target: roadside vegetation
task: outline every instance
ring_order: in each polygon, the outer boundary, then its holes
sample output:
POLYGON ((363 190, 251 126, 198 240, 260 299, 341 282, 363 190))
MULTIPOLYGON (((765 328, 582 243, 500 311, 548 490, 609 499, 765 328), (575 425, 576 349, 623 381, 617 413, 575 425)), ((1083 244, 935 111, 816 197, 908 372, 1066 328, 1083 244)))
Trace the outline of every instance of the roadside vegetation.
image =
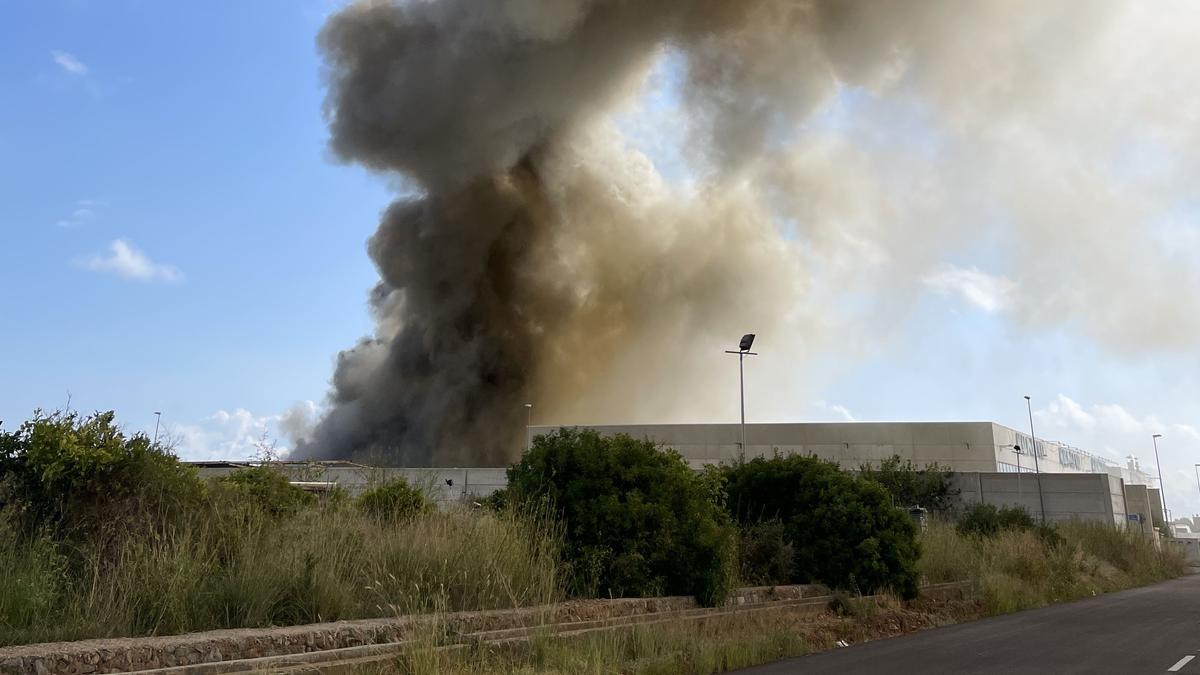
POLYGON ((385 484, 354 501, 337 494, 321 503, 270 468, 252 468, 207 484, 163 449, 154 447, 144 436, 122 434, 108 413, 84 417, 69 412, 37 416, 15 431, 0 434, 0 645, 113 636, 170 634, 209 629, 295 624, 441 610, 504 608, 549 602, 560 598, 558 527, 548 519, 511 512, 436 512, 425 497, 405 484, 385 484))
POLYGON ((1182 575, 1186 565, 1181 555, 1167 547, 1157 548, 1151 540, 1138 533, 1095 522, 1073 522, 1043 527, 1021 510, 978 506, 961 513, 958 524, 942 519, 931 523, 921 538, 923 554, 917 565, 924 579, 934 583, 970 579, 975 583, 986 614, 999 614, 1047 605, 1158 582, 1182 575))
MULTIPOLYGON (((14 431, 0 430, 0 645, 102 637, 170 634, 219 628, 257 627, 430 612, 510 608, 570 599, 692 594, 704 605, 721 605, 735 586, 818 582, 840 591, 838 620, 863 621, 861 595, 885 592, 903 601, 918 596, 920 583, 973 580, 980 591, 982 613, 1010 611, 1170 578, 1182 572, 1182 561, 1133 534, 1100 525, 1037 526, 1025 513, 981 507, 954 514, 944 471, 891 462, 858 476, 811 457, 765 458, 694 472, 678 454, 626 436, 603 437, 589 430, 565 430, 536 439, 530 452, 508 471, 509 488, 479 504, 438 511, 419 488, 400 482, 379 483, 355 499, 338 489, 320 499, 291 485, 270 463, 209 482, 143 435, 122 433, 112 414, 38 413, 14 431), (923 533, 896 505, 930 507, 934 520, 923 533)), ((558 661, 576 659, 595 664, 633 663, 626 672, 656 672, 654 664, 677 657, 703 673, 795 653, 821 643, 758 627, 725 639, 660 625, 566 645, 555 640, 514 655, 513 668, 529 660, 568 672, 558 661)))

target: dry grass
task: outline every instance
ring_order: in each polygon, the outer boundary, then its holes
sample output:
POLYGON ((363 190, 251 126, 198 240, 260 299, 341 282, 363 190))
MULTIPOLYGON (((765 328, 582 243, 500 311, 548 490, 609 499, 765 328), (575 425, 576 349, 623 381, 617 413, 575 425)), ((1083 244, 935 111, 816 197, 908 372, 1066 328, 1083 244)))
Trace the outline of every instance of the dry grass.
POLYGON ((191 518, 158 537, 127 537, 106 547, 71 547, 38 536, 28 540, 8 531, 0 535, 0 645, 85 638, 179 633, 206 629, 285 625, 446 609, 492 609, 544 603, 560 598, 557 535, 542 519, 464 510, 423 515, 406 523, 392 524, 362 516, 350 510, 313 509, 283 521, 244 511, 228 518, 191 518))
POLYGON ((987 611, 992 614, 1011 612, 1157 582, 1182 575, 1185 562, 1176 552, 1155 549, 1152 541, 1138 534, 1098 523, 1072 522, 1055 527, 1058 537, 1040 535, 1035 531, 1004 531, 992 537, 961 535, 950 524, 934 523, 922 535, 922 557, 917 565, 927 580, 934 583, 966 579, 975 579, 987 611))
POLYGON ((733 614, 701 620, 645 625, 569 637, 537 636, 525 643, 501 645, 477 645, 456 649, 437 649, 437 641, 429 641, 391 663, 362 669, 362 675, 425 675, 434 673, 516 675, 550 673, 577 675, 620 673, 643 675, 720 673, 833 648, 840 642, 854 643, 950 623, 977 616, 977 606, 966 602, 905 604, 887 597, 880 603, 861 599, 862 611, 851 615, 828 612, 814 616, 802 610, 784 609, 770 612, 733 614))

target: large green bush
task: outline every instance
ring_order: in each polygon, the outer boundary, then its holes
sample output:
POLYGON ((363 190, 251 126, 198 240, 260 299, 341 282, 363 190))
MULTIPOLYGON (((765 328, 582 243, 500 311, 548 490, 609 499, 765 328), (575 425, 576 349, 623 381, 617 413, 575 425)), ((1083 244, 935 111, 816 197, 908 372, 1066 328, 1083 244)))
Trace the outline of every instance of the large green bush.
POLYGON ((33 531, 48 528, 75 535, 166 524, 201 503, 205 492, 193 469, 180 463, 168 449, 154 444, 143 434, 126 435, 114 422, 114 412, 97 413, 84 417, 74 412, 37 413, 13 432, 0 431, 0 509, 33 531))
POLYGON ((735 534, 728 518, 713 500, 711 483, 691 470, 677 452, 657 448, 652 442, 623 435, 607 437, 586 429, 563 429, 535 439, 529 453, 508 471, 507 498, 517 505, 547 506, 563 520, 565 556, 571 567, 570 587, 576 595, 637 596, 689 594, 706 604, 722 603, 732 588, 735 562, 735 534))
POLYGON ((396 479, 385 483, 362 493, 356 501, 356 505, 362 512, 377 518, 393 521, 406 520, 432 510, 434 506, 422 491, 410 485, 403 479, 396 479))
POLYGON ((915 526, 905 513, 893 507, 888 493, 876 483, 857 479, 830 463, 811 457, 793 455, 769 459, 759 458, 723 468, 729 510, 744 526, 777 519, 782 523, 787 541, 794 549, 793 581, 797 583, 821 583, 837 588, 867 593, 889 589, 907 598, 916 596, 918 577, 915 566, 919 554, 915 526))
POLYGON ((903 508, 918 506, 933 511, 947 511, 952 507, 954 498, 960 493, 950 485, 950 480, 953 472, 934 463, 920 470, 909 460, 894 455, 881 461, 878 468, 867 464, 860 465, 860 477, 877 483, 889 493, 895 506, 903 508))

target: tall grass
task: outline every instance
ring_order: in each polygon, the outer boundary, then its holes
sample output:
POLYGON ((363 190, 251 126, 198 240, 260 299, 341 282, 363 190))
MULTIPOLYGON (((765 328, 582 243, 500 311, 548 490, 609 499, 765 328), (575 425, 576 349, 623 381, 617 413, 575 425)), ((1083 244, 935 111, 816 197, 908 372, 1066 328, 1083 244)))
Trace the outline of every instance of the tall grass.
POLYGON ((922 555, 918 567, 924 578, 931 583, 970 579, 975 580, 987 611, 995 615, 1157 582, 1181 575, 1186 567, 1183 558, 1174 551, 1155 547, 1154 542, 1137 533, 1094 522, 1071 522, 1061 524, 1049 531, 1027 530, 1008 530, 986 537, 964 534, 948 523, 934 523, 921 535, 922 555))
POLYGON ((371 518, 350 510, 312 508, 282 520, 248 508, 191 516, 160 532, 78 545, 54 541, 45 536, 22 537, 10 530, 0 535, 0 645, 97 637, 169 634, 218 628, 253 627, 384 616, 439 608, 449 610, 504 608, 549 602, 559 598, 558 536, 545 518, 466 510, 423 514, 402 524, 371 518))
POLYGON ((741 615, 699 621, 667 622, 563 637, 546 634, 535 635, 527 642, 498 645, 480 644, 454 649, 438 649, 436 644, 426 643, 406 652, 393 662, 373 665, 355 671, 361 675, 415 675, 556 673, 578 675, 604 675, 615 672, 643 675, 664 675, 721 673, 812 652, 809 641, 797 628, 798 617, 782 613, 741 615))

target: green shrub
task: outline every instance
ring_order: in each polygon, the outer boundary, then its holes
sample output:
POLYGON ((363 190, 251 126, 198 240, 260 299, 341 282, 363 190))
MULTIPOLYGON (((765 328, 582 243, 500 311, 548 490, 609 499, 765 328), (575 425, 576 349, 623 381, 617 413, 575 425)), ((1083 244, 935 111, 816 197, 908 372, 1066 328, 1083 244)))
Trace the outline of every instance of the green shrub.
POLYGON ((433 509, 433 505, 419 489, 411 486, 402 479, 396 479, 364 492, 356 501, 356 505, 362 512, 377 518, 395 521, 406 520, 433 509))
POLYGON ((764 520, 780 520, 795 554, 792 580, 797 583, 820 583, 865 594, 888 588, 905 598, 915 597, 917 590, 917 574, 915 566, 918 555, 915 526, 905 513, 893 507, 889 495, 876 483, 856 479, 833 464, 811 457, 793 455, 769 459, 759 458, 724 468, 729 509, 740 523, 747 525, 764 520))
POLYGON ((45 414, 40 411, 13 432, 0 431, 0 506, 33 532, 47 527, 73 536, 104 531, 110 538, 118 531, 148 527, 160 528, 201 503, 205 492, 193 469, 182 464, 167 448, 155 445, 143 434, 126 435, 115 423, 113 411, 82 417, 74 411, 45 414))
POLYGON ((220 484, 231 490, 233 498, 240 498, 274 516, 280 517, 293 515, 304 507, 315 504, 317 500, 315 496, 291 484, 285 474, 264 465, 255 467, 237 470, 220 480, 220 484))
POLYGON ((575 595, 641 596, 690 594, 709 606, 723 601, 732 589, 736 560, 734 528, 712 499, 712 485, 690 469, 677 452, 659 449, 652 442, 621 435, 608 438, 588 429, 563 429, 535 439, 529 452, 508 471, 508 499, 516 505, 546 505, 563 523, 566 559, 571 567, 570 588, 575 595))
POLYGON ((946 511, 951 508, 954 499, 960 492, 952 487, 950 481, 953 472, 940 466, 936 463, 928 465, 923 469, 917 469, 911 460, 904 460, 898 455, 894 455, 881 462, 878 468, 865 464, 860 467, 860 478, 872 481, 880 485, 891 495, 893 504, 898 507, 905 508, 919 506, 931 511, 946 511))
POLYGON ((794 569, 794 549, 787 539, 784 525, 778 520, 753 523, 741 530, 739 553, 739 577, 742 582, 751 585, 776 585, 789 583, 792 578, 794 569))
POLYGON ((1036 525, 1035 521, 1023 508, 1004 506, 998 508, 994 505, 978 503, 965 508, 958 519, 957 528, 960 534, 992 537, 1004 531, 1027 531, 1035 529, 1036 525))

